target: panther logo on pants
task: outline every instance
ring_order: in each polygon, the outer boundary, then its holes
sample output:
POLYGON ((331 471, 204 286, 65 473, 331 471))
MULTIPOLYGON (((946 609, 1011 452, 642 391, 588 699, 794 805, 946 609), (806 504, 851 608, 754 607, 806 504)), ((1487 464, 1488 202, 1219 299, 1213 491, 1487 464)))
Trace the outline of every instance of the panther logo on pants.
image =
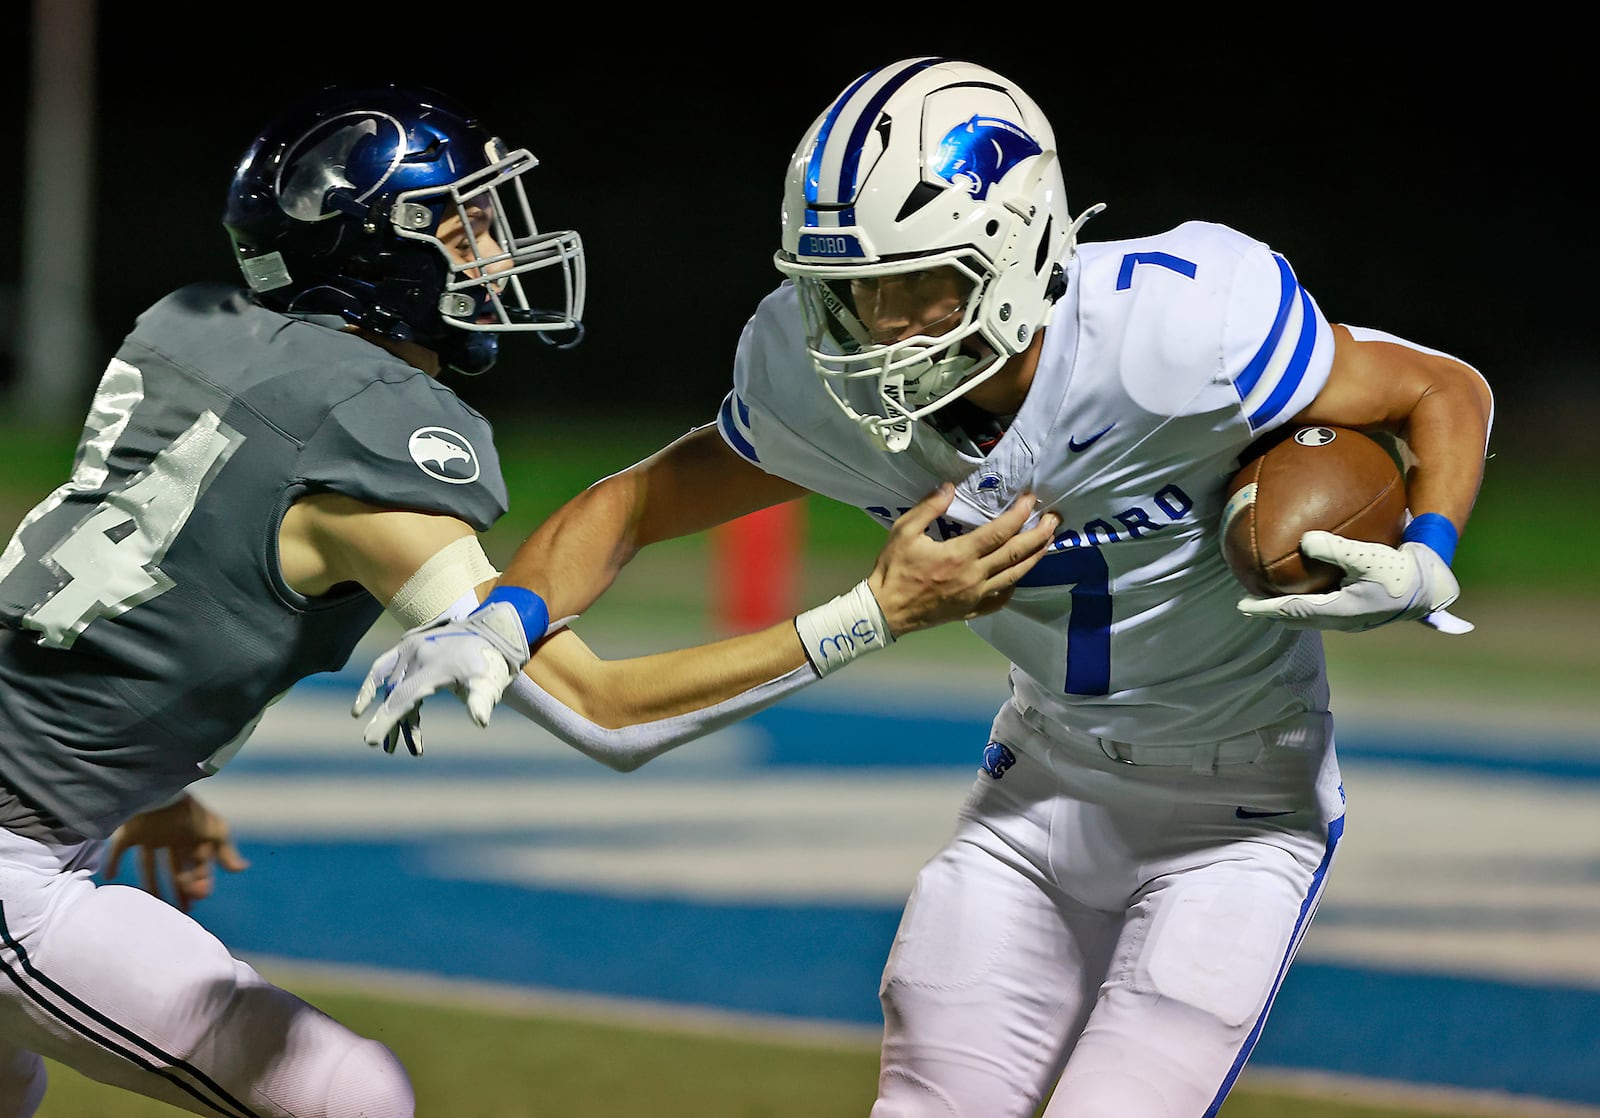
POLYGON ((983 753, 982 770, 994 779, 1001 779, 1004 774, 1016 761, 1015 755, 1002 742, 990 741, 986 746, 983 753))

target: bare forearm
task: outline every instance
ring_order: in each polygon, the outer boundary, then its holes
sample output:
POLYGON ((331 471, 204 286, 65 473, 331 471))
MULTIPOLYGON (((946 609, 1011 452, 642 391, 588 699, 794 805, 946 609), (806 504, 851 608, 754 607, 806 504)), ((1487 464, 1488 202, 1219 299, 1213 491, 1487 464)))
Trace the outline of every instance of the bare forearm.
POLYGON ((500 583, 529 588, 544 597, 553 619, 581 614, 599 598, 637 551, 634 486, 624 477, 602 481, 566 503, 525 540, 502 573, 500 583))
POLYGON ((621 569, 642 548, 653 542, 695 534, 762 508, 802 497, 806 490, 762 471, 731 452, 713 428, 701 428, 689 433, 633 467, 598 482, 563 506, 523 543, 501 577, 502 584, 526 587, 543 596, 554 619, 584 612, 611 584, 621 569))
POLYGON ((994 611, 1009 600, 1011 590, 1047 547, 1060 518, 1049 512, 1031 529, 1021 531, 1035 504, 1029 494, 994 520, 953 542, 931 541, 925 529, 948 507, 953 491, 945 486, 902 516, 893 527, 869 577, 848 592, 767 629, 691 648, 617 661, 599 660, 573 632, 558 633, 541 646, 523 672, 558 701, 593 722, 610 729, 682 715, 720 704, 809 665, 820 675, 833 671, 863 654, 881 649, 906 633, 994 611))
POLYGON ((1490 404, 1487 391, 1478 375, 1462 365, 1459 373, 1420 399, 1400 432, 1416 460, 1407 477, 1408 500, 1413 513, 1436 512, 1448 518, 1460 530, 1464 529, 1481 485, 1490 420, 1490 404))
POLYGON ((1493 407, 1492 393, 1478 371, 1455 358, 1379 332, 1335 325, 1336 357, 1329 381, 1315 401, 1297 418, 1302 421, 1390 431, 1404 439, 1414 462, 1407 476, 1408 505, 1414 514, 1436 513, 1449 519, 1458 531, 1465 526, 1481 482, 1493 407))
POLYGON ((600 726, 611 729, 673 717, 713 706, 808 664, 792 621, 787 620, 763 630, 699 646, 619 660, 600 660, 573 632, 558 633, 543 645, 524 670, 540 687, 578 714, 600 726))

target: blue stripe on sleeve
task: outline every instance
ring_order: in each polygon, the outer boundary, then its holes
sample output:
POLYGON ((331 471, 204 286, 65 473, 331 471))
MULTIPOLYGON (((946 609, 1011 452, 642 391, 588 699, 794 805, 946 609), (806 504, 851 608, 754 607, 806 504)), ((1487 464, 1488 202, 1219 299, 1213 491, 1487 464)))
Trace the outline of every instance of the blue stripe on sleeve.
POLYGON ((725 398, 718 414, 718 427, 723 437, 733 449, 754 464, 759 464, 760 460, 755 448, 742 429, 734 413, 735 403, 746 423, 749 415, 747 406, 731 391, 725 398))
POLYGON ((1310 295, 1302 288, 1298 289, 1302 312, 1302 326, 1295 350, 1269 397, 1249 417, 1250 428, 1254 430, 1276 417, 1293 397, 1304 378, 1314 350, 1317 334, 1317 317, 1310 295))
POLYGON ((1273 254, 1280 273, 1280 304, 1274 321, 1267 337, 1245 368, 1235 379, 1235 386, 1242 400, 1253 389, 1276 350, 1292 307, 1295 293, 1299 286, 1286 260, 1281 255, 1273 254))

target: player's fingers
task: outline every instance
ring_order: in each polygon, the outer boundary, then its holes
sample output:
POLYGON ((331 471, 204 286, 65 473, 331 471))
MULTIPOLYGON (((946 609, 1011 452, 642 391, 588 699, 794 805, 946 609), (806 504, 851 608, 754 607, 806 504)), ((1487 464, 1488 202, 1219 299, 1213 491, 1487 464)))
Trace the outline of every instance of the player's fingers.
POLYGON ((1016 582, 1047 553, 1061 522, 1059 513, 1045 513, 1033 527, 1012 536, 999 547, 982 558, 980 569, 987 578, 998 581, 992 589, 1008 582, 1016 582))
POLYGON ((420 711, 414 708, 401 716, 388 730, 383 739, 382 748, 387 755, 395 754, 400 743, 405 740, 408 750, 415 754, 421 745, 413 746, 412 731, 420 719, 420 711))
POLYGON ((413 756, 420 756, 424 753, 420 723, 420 712, 413 711, 400 721, 399 728, 409 753, 413 756))
POLYGON ((114 832, 109 844, 103 874, 106 879, 113 880, 117 877, 121 858, 128 847, 125 830, 120 828, 114 832))
POLYGON ((900 516, 894 525, 895 529, 921 534, 942 515, 947 511, 953 499, 955 491, 954 486, 947 482, 942 482, 937 488, 900 516))
POLYGON ((188 913, 190 898, 190 869, 191 863, 186 852, 182 853, 175 848, 168 847, 165 851, 167 878, 172 891, 172 903, 182 912, 188 913))
POLYGON ((1301 553, 1310 558, 1334 564, 1351 574, 1360 574, 1369 568, 1377 560, 1394 551, 1385 545, 1352 539, 1322 530, 1313 530, 1303 534, 1300 543, 1301 553))
POLYGON ((973 555, 986 556, 1003 547, 1017 535, 1032 513, 1038 499, 1031 493, 1023 493, 995 518, 980 526, 957 537, 954 546, 968 548, 973 555))
POLYGON ((390 734, 396 731, 397 724, 421 704, 423 700, 438 690, 437 683, 421 682, 414 677, 403 682, 392 690, 364 729, 363 738, 371 747, 383 744, 390 734))
POLYGON ((1431 612, 1418 619, 1426 626, 1440 632, 1452 635, 1459 635, 1471 632, 1475 629, 1475 624, 1457 617, 1442 608, 1431 612))
POLYGON ((391 712, 384 706, 379 708, 363 729, 363 739, 369 746, 380 747, 391 754, 394 750, 394 734, 399 715, 391 712))
POLYGON ((249 868, 251 863, 243 857, 237 848, 232 842, 223 840, 216 846, 216 858, 219 864, 227 871, 231 873, 240 872, 249 868))
POLYGON ((383 661, 379 661, 365 677, 358 691, 352 706, 351 713, 353 717, 359 717, 369 708, 375 699, 382 683, 389 673, 387 669, 381 667, 383 661))
POLYGON ((369 674, 362 683, 352 704, 351 713, 352 717, 360 717, 368 708, 376 696, 377 686, 376 678, 369 674))
POLYGON ((139 850, 140 858, 140 877, 142 887, 148 892, 158 897, 162 896, 157 866, 157 859, 156 850, 148 845, 142 845, 139 850))
POLYGON ((1261 598, 1248 597, 1240 600, 1237 604, 1238 611, 1246 616, 1268 618, 1288 621, 1312 616, 1319 608, 1329 605, 1338 595, 1338 591, 1324 593, 1295 595, 1261 598))
POLYGON ((196 849, 195 857, 186 861, 174 879, 179 883, 177 891, 183 900, 184 912, 196 901, 210 897, 215 890, 214 848, 210 843, 196 849))
POLYGON ((472 679, 467 685, 464 701, 471 719, 480 727, 487 727, 491 718, 494 707, 503 692, 503 685, 498 685, 492 680, 479 676, 472 679))
POLYGON ((1049 553, 1047 545, 1034 549, 1016 561, 1008 564, 986 578, 980 588, 984 598, 997 593, 1005 593, 1008 597, 1021 581, 1049 553))
POLYGON ((360 717, 372 704, 381 689, 386 696, 401 682, 401 677, 396 677, 396 671, 399 661, 399 653, 397 649, 392 649, 381 656, 373 665, 360 686, 353 704, 351 712, 353 717, 360 717))
POLYGON ((462 698, 474 722, 481 727, 486 727, 490 720, 494 706, 500 699, 511 680, 512 668, 503 657, 486 646, 482 651, 482 667, 480 671, 468 677, 458 693, 462 698))

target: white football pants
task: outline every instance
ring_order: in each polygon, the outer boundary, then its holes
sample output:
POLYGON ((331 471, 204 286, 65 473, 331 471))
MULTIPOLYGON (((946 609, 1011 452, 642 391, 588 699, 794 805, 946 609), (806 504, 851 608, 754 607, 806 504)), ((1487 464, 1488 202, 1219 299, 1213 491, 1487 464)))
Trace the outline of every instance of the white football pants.
POLYGON ((1008 702, 995 721, 987 762, 963 808, 954 837, 919 873, 887 963, 880 992, 886 1022, 875 1118, 1030 1118, 1049 1095, 1048 1118, 1200 1118, 1214 1115, 1242 1069, 1317 904, 1343 827, 1343 798, 1328 714, 1320 713, 1205 747, 1142 748, 1072 733, 1008 702))
POLYGON ((45 1090, 44 1055, 94 1078, 202 1115, 251 1118, 412 1118, 415 1103, 407 1074, 387 1047, 352 1032, 296 996, 265 981, 197 923, 154 896, 132 887, 93 883, 104 843, 92 842, 66 847, 49 846, 0 828, 0 1118, 28 1118, 38 1106, 45 1090))

